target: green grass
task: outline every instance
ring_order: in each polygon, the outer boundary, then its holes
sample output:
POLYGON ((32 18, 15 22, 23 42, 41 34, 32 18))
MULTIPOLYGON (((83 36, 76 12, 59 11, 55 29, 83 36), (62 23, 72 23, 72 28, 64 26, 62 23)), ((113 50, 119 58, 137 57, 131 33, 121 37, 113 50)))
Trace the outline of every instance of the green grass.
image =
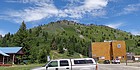
POLYGON ((0 70, 29 70, 33 68, 43 66, 45 64, 30 64, 28 65, 15 65, 8 67, 0 67, 0 70))
MULTIPOLYGON (((74 53, 74 54, 70 56, 66 55, 69 53, 67 52, 66 52, 62 54, 58 53, 58 51, 51 51, 51 58, 54 59, 60 59, 73 58, 81 58, 79 53, 74 53)), ((87 57, 85 56, 81 55, 84 57, 87 57)))

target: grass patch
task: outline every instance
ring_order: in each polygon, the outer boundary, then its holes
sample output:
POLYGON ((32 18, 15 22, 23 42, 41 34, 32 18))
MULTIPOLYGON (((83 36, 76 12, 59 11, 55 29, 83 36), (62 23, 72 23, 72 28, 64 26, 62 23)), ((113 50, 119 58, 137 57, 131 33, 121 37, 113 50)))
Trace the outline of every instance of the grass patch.
POLYGON ((0 70, 29 70, 33 68, 43 66, 45 64, 31 64, 29 65, 15 65, 8 67, 0 67, 0 70))
MULTIPOLYGON (((73 55, 69 56, 68 57, 68 52, 66 50, 65 53, 61 54, 57 52, 59 51, 51 51, 51 58, 54 59, 64 59, 69 58, 67 59, 72 58, 81 58, 79 53, 74 53, 73 55)), ((81 55, 83 56, 83 58, 87 56, 85 56, 81 55)))

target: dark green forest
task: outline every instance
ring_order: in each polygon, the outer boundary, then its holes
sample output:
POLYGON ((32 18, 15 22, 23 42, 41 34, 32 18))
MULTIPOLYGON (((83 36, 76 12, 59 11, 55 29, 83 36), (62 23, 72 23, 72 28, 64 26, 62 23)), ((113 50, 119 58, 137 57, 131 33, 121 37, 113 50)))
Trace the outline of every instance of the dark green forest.
POLYGON ((91 47, 91 42, 102 42, 105 40, 109 41, 112 40, 123 40, 126 42, 127 48, 127 52, 133 52, 138 55, 140 55, 140 36, 137 36, 133 35, 129 32, 123 31, 118 29, 114 29, 107 26, 102 25, 90 24, 83 24, 72 21, 64 20, 60 20, 62 21, 53 22, 47 23, 49 24, 40 25, 36 27, 29 29, 26 28, 26 23, 23 21, 18 31, 14 34, 8 33, 3 37, 0 38, 0 46, 5 47, 10 47, 19 46, 23 47, 23 50, 25 54, 23 58, 22 59, 31 61, 29 62, 32 63, 43 63, 47 61, 47 55, 50 55, 51 57, 51 51, 56 50, 54 51, 58 51, 58 53, 63 54, 66 52, 67 52, 67 56, 71 57, 73 55, 76 53, 79 53, 87 57, 89 52, 88 52, 90 45, 91 47))

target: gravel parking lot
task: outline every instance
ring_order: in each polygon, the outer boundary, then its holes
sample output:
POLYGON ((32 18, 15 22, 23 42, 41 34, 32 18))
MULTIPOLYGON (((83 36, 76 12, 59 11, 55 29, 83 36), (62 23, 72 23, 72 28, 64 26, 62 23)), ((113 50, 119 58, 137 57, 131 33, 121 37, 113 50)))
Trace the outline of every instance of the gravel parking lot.
POLYGON ((122 63, 120 64, 98 64, 98 70, 140 70, 140 63, 128 63, 127 67, 125 64, 126 63, 122 63))

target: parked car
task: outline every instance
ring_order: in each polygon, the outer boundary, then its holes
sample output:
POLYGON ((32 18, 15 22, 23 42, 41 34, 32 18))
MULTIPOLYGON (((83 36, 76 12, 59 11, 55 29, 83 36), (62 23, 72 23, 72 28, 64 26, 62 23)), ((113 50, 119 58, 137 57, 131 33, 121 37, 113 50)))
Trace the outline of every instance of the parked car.
POLYGON ((104 64, 110 64, 110 61, 108 60, 104 60, 104 64))
POLYGON ((120 64, 120 59, 116 58, 117 59, 112 60, 112 64, 120 64))
POLYGON ((62 59, 52 60, 47 64, 43 67, 41 68, 35 68, 31 70, 96 70, 97 68, 97 64, 93 58, 80 58, 78 59, 62 59))

